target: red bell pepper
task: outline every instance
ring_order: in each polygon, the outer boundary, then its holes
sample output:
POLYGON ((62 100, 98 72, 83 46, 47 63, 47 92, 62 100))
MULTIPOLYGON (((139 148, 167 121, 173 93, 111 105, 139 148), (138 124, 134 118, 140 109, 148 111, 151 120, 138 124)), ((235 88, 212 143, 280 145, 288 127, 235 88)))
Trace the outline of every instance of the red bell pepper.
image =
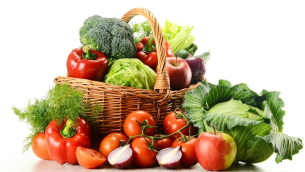
POLYGON ((69 119, 64 121, 61 125, 57 125, 56 120, 51 121, 47 127, 45 132, 47 140, 47 148, 50 156, 53 160, 61 165, 67 163, 71 164, 75 164, 78 162, 76 156, 76 148, 79 146, 87 148, 91 147, 90 146, 90 142, 91 130, 89 125, 87 121, 81 118, 77 118, 77 124, 75 125, 72 120, 69 119))
POLYGON ((98 81, 102 81, 104 79, 108 66, 108 60, 105 54, 101 52, 99 52, 92 50, 87 46, 82 47, 84 48, 77 48, 75 49, 69 54, 66 65, 67 65, 68 77, 71 77, 80 78, 98 81))
MULTIPOLYGON (((146 36, 148 37, 144 37, 140 42, 136 44, 137 49, 136 58, 137 58, 145 64, 147 65, 155 71, 158 63, 157 50, 155 47, 155 42, 153 36, 146 36)), ((166 53, 167 57, 173 57, 174 55, 172 50, 170 46, 166 40, 164 43, 166 49, 166 53)))

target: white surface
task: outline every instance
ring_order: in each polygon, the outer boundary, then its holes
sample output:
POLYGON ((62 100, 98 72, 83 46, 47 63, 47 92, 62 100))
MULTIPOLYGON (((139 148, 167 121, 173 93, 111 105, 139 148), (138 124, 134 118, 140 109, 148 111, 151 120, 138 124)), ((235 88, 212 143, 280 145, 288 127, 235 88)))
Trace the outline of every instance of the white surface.
MULTIPOLYGON (((18 156, 12 159, 9 163, 5 165, 0 167, 0 172, 13 172, 17 171, 28 172, 72 172, 97 171, 101 172, 112 171, 137 171, 156 172, 160 171, 185 172, 189 171, 196 172, 206 171, 201 167, 199 163, 191 167, 185 167, 179 166, 178 168, 169 170, 163 168, 156 164, 149 168, 141 168, 133 166, 122 170, 116 169, 105 163, 101 166, 95 169, 89 169, 91 170, 86 169, 79 165, 72 165, 68 164, 60 165, 53 161, 43 160, 40 159, 35 156, 32 151, 29 151, 22 155, 23 156, 18 156)), ((299 172, 304 171, 303 167, 304 159, 299 156, 296 157, 292 163, 292 161, 279 164, 278 165, 274 162, 275 154, 269 159, 263 163, 257 164, 245 164, 241 163, 237 164, 234 164, 229 168, 225 171, 244 171, 267 172, 288 172, 297 171, 299 172)))
MULTIPOLYGON (((10 109, 14 105, 20 108, 26 107, 29 99, 42 97, 53 84, 53 79, 59 75, 65 75, 66 69, 65 63, 67 56, 72 49, 80 46, 78 32, 84 20, 90 16, 96 14, 106 17, 112 17, 121 18, 125 12, 135 7, 145 7, 152 11, 163 26, 166 17, 170 22, 177 22, 181 26, 188 24, 195 26, 192 32, 196 39, 195 43, 199 46, 197 54, 211 50, 212 58, 207 64, 206 78, 212 83, 217 83, 219 79, 226 79, 235 84, 243 82, 258 93, 263 89, 281 91, 281 98, 285 101, 284 133, 305 140, 304 129, 304 102, 305 94, 304 90, 305 28, 304 20, 305 16, 304 1, 177 1, 134 1, 113 1, 1 1, 0 19, 1 23, 1 39, 0 43, 1 51, 1 65, 0 69, 1 79, 1 123, 0 127, 1 135, 1 157, 0 166, 13 162, 21 151, 24 139, 30 132, 26 123, 20 122, 10 109)), ((267 161, 254 166, 258 168, 276 169, 285 171, 291 169, 296 171, 305 158, 303 149, 299 154, 293 157, 293 161, 286 160, 278 166, 274 161, 274 156, 267 161)), ((24 166, 28 165, 29 172, 32 164, 39 163, 32 156, 24 166)), ((131 21, 144 20, 144 17, 137 17, 131 21)), ((16 166, 24 167, 15 160, 16 166)))

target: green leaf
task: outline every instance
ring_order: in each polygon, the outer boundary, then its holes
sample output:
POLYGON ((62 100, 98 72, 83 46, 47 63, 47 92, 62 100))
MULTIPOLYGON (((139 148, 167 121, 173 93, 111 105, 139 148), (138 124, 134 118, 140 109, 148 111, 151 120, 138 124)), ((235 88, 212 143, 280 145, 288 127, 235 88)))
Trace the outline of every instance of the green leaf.
POLYGON ((198 57, 204 60, 205 63, 210 60, 211 56, 210 51, 209 49, 209 52, 204 52, 204 53, 199 55, 195 55, 195 57, 198 57))
POLYGON ((265 97, 265 101, 266 99, 270 105, 270 109, 276 121, 280 132, 282 132, 283 128, 283 123, 284 125, 283 118, 285 114, 285 111, 281 109, 284 107, 284 103, 282 99, 280 97, 279 99, 280 92, 274 91, 271 92, 263 91, 263 93, 262 97, 265 97))
POLYGON ((260 138, 255 138, 255 139, 253 142, 252 140, 248 141, 248 147, 246 159, 244 162, 249 163, 257 163, 262 162, 269 158, 274 152, 273 146, 272 144, 265 141, 264 139, 260 138))
POLYGON ((267 142, 272 144, 274 148, 274 152, 277 152, 276 163, 282 162, 282 160, 287 159, 292 160, 292 156, 298 153, 303 147, 303 145, 302 140, 296 137, 292 137, 280 132, 275 132, 277 133, 271 133, 262 137, 261 138, 265 140, 267 142))
POLYGON ((225 82, 225 80, 221 80, 220 83, 222 85, 218 85, 210 90, 208 94, 205 98, 209 106, 210 107, 211 107, 217 103, 218 103, 230 100, 230 99, 241 100, 244 104, 244 102, 248 102, 250 105, 255 102, 255 96, 253 96, 249 90, 245 90, 242 86, 238 85, 236 85, 232 87, 228 86, 230 84, 229 82, 225 82))
POLYGON ((244 118, 248 118, 248 116, 247 112, 250 108, 248 105, 244 104, 239 100, 237 100, 231 99, 231 100, 224 102, 219 103, 215 105, 211 108, 209 110, 210 113, 216 113, 225 114, 242 117, 244 118))

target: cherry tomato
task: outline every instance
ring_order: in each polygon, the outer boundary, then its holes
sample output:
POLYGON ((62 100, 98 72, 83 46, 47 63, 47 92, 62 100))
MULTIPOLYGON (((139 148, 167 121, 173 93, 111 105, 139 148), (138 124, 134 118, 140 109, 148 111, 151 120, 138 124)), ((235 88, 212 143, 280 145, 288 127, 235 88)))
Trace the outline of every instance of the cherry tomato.
POLYGON ((41 132, 37 134, 34 138, 31 146, 33 151, 36 156, 44 160, 52 160, 52 159, 49 154, 47 148, 47 142, 45 137, 45 133, 43 132, 41 132))
MULTIPOLYGON (((173 142, 173 140, 172 139, 168 137, 169 138, 165 138, 158 140, 155 142, 157 146, 159 149, 160 150, 170 147, 171 147, 171 146, 173 142)), ((155 136, 158 136, 158 134, 155 134, 155 136)))
MULTIPOLYGON (((182 153, 181 165, 184 166, 189 167, 187 166, 192 166, 198 163, 198 161, 196 157, 195 148, 195 144, 197 139, 193 137, 189 140, 185 142, 181 141, 181 137, 179 137, 173 142, 172 147, 176 147, 180 145, 181 147, 180 149, 182 153)), ((188 136, 185 137, 188 138, 188 136)))
MULTIPOLYGON (((163 124, 163 129, 166 133, 168 135, 173 133, 185 126, 187 123, 185 119, 183 118, 177 118, 174 112, 170 112, 165 118, 163 124)), ((193 136, 196 132, 196 128, 192 125, 182 130, 181 133, 185 135, 189 135, 189 131, 193 136)), ((174 140, 182 134, 179 133, 172 136, 170 137, 174 140)), ((181 114, 181 112, 180 111, 176 111, 176 113, 181 114)))
POLYGON ((119 147, 120 147, 120 140, 124 140, 123 143, 125 143, 128 139, 128 137, 122 133, 114 132, 109 134, 104 138, 100 144, 99 151, 101 153, 107 158, 110 153, 115 149, 119 147))
MULTIPOLYGON (((138 166, 141 167, 148 167, 153 165, 156 161, 156 156, 157 152, 148 149, 148 145, 146 141, 145 142, 145 138, 148 142, 149 143, 151 143, 151 139, 147 138, 140 137, 136 139, 131 143, 131 148, 133 152, 133 163, 138 166)), ((155 142, 152 146, 156 146, 155 142)))
MULTIPOLYGON (((142 133, 141 131, 141 127, 136 121, 143 123, 144 119, 148 121, 148 125, 155 126, 155 121, 152 116, 148 113, 144 111, 135 111, 131 113, 130 113, 124 122, 124 131, 125 133, 128 137, 136 135, 140 135, 142 133)), ((146 135, 151 136, 154 134, 155 129, 154 127, 152 128, 148 128, 146 129, 147 133, 145 133, 146 135)), ((135 140, 137 138, 134 138, 131 140, 135 140)))
POLYGON ((106 160, 106 158, 99 152, 93 149, 85 148, 78 146, 76 150, 76 156, 79 164, 83 167, 88 169, 95 168, 102 165, 106 160))

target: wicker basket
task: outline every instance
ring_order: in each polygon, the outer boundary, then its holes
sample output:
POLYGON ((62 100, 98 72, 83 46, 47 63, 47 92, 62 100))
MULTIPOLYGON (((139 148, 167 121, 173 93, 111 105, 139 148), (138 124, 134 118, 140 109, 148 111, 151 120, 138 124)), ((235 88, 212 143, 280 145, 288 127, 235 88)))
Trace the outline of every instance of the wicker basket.
POLYGON ((170 88, 169 79, 166 66, 166 56, 164 43, 164 39, 160 25, 154 16, 149 10, 141 8, 134 8, 125 14, 121 19, 128 23, 134 16, 141 15, 147 18, 148 21, 152 28, 156 44, 159 65, 157 66, 156 79, 154 90, 147 90, 110 84, 83 79, 60 76, 54 79, 54 83, 61 84, 68 82, 72 86, 82 90, 85 92, 85 97, 92 103, 97 102, 103 107, 103 111, 100 117, 96 117, 94 122, 96 127, 97 134, 92 136, 91 140, 93 149, 98 147, 101 141, 107 134, 114 132, 123 132, 123 124, 125 119, 131 111, 144 110, 151 114, 155 118, 157 126, 162 126, 162 122, 167 114, 183 103, 185 93, 190 89, 194 89, 197 85, 192 85, 188 88, 176 91, 171 91, 170 88))

